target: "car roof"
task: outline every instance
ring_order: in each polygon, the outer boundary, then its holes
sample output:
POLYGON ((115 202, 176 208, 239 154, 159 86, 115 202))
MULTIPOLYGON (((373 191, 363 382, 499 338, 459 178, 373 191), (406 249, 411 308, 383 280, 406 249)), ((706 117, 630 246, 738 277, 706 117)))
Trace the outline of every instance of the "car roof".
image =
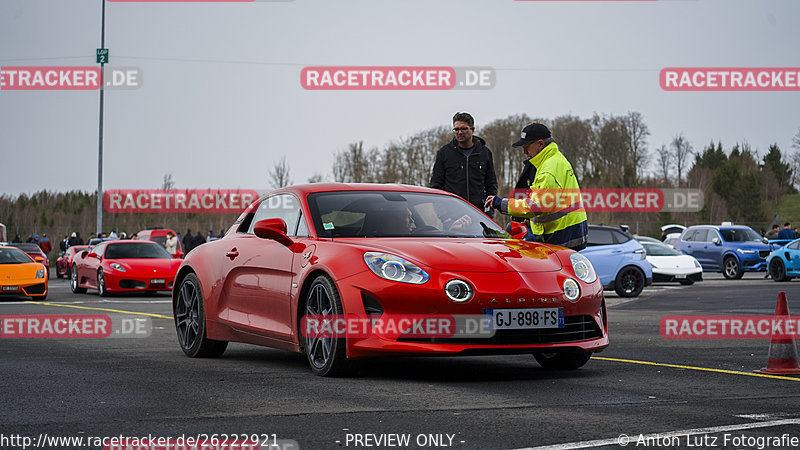
POLYGON ((323 192, 362 191, 394 191, 438 194, 458 197, 453 194, 442 190, 424 187, 400 184, 360 183, 314 183, 312 184, 304 184, 291 186, 278 189, 267 194, 267 196, 282 193, 292 193, 299 196, 303 196, 310 193, 323 192))

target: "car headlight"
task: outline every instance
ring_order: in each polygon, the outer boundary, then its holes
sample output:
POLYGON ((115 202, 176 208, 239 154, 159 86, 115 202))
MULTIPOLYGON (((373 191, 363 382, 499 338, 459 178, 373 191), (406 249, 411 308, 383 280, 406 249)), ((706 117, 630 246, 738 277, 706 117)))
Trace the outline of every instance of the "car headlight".
POLYGON ((591 283, 598 279, 590 260, 580 253, 574 253, 570 255, 570 260, 576 277, 587 283, 591 283))
POLYGON ((754 250, 750 250, 740 249, 740 248, 736 251, 742 254, 754 254, 757 252, 754 250))
POLYGON ((697 259, 694 259, 694 266, 697 268, 702 268, 701 264, 699 263, 697 259))
POLYGON ((36 274, 36 279, 43 278, 45 277, 45 269, 39 269, 36 274))
POLYGON ((111 268, 119 271, 124 272, 126 271, 125 267, 118 263, 113 263, 109 265, 111 268))
POLYGON ((391 254, 375 252, 368 252, 364 254, 364 260, 370 270, 378 276, 385 279, 392 281, 414 284, 425 284, 431 277, 423 270, 414 264, 401 258, 391 254))
POLYGON ((574 302, 577 300, 580 295, 580 289, 577 282, 570 278, 564 281, 563 286, 563 290, 566 297, 569 301, 574 302))
POLYGON ((445 292, 447 297, 451 300, 458 303, 463 303, 469 301, 473 296, 474 291, 468 283, 462 280, 454 279, 445 284, 445 292))

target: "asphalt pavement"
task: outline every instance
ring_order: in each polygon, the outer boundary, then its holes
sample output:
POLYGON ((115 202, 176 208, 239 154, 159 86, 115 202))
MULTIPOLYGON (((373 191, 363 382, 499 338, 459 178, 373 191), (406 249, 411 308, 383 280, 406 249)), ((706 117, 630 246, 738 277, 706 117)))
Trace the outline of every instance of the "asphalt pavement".
POLYGON ((611 346, 576 371, 545 371, 529 356, 379 358, 362 362, 350 378, 321 378, 312 374, 303 355, 242 344, 231 344, 222 359, 191 359, 184 356, 176 341, 169 296, 100 298, 95 291, 72 295, 65 280, 50 279, 50 293, 46 302, 0 300, 0 314, 122 314, 149 322, 148 334, 112 339, 0 339, 0 448, 91 448, 103 448, 101 438, 138 437, 221 439, 257 435, 267 444, 277 440, 281 448, 324 449, 353 448, 447 448, 473 449, 634 447, 646 448, 795 448, 800 445, 800 376, 766 376, 752 373, 766 364, 770 339, 665 339, 658 328, 663 317, 679 315, 772 315, 779 290, 787 293, 789 309, 800 316, 800 281, 777 283, 758 274, 746 274, 742 280, 724 280, 721 275, 705 273, 706 280, 689 287, 666 283, 648 287, 638 299, 624 299, 606 291, 611 346), (67 436, 84 442, 53 441, 67 436))

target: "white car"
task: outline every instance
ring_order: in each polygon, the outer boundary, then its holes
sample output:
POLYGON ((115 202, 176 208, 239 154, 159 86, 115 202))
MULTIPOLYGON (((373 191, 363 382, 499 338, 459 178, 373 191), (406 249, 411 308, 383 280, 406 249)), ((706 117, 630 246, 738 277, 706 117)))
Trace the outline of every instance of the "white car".
POLYGON ((668 238, 675 237, 679 237, 686 228, 685 226, 678 224, 668 224, 661 227, 661 232, 662 236, 661 240, 663 241, 668 238))
POLYGON ((646 258, 653 268, 653 282, 668 282, 677 281, 684 285, 690 285, 697 281, 702 281, 703 270, 701 265, 694 257, 684 254, 679 251, 661 243, 646 241, 640 241, 646 252, 646 258))

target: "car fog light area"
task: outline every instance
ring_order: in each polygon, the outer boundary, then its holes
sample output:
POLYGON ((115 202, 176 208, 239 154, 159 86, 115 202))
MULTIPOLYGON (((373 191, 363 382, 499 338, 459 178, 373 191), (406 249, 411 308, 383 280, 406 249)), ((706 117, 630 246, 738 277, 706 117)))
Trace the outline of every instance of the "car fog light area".
POLYGON ((453 301, 459 303, 463 303, 469 301, 473 296, 474 291, 468 283, 462 280, 455 279, 448 282, 445 286, 445 292, 448 298, 453 301))
POLYGON ((564 293, 568 300, 573 302, 577 300, 580 295, 580 289, 577 282, 572 279, 568 279, 564 281, 563 287, 564 293))
POLYGON ((423 270, 414 264, 394 255, 376 252, 368 252, 364 254, 364 260, 370 270, 378 276, 385 279, 392 281, 414 284, 423 284, 429 280, 430 276, 423 270))

